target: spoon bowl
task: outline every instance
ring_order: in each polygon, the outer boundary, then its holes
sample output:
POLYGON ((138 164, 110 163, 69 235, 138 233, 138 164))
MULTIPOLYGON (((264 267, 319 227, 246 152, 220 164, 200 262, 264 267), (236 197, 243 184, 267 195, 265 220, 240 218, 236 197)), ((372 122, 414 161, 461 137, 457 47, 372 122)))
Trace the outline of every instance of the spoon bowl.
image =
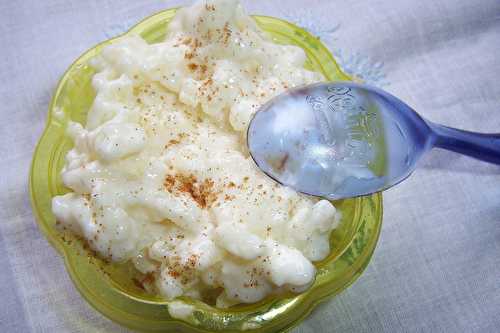
POLYGON ((261 170, 280 183, 307 194, 325 197, 332 200, 365 195, 386 189, 402 181, 412 173, 422 155, 435 146, 452 150, 494 163, 500 163, 500 136, 467 132, 438 125, 424 119, 405 103, 387 92, 371 86, 349 82, 331 83, 319 83, 292 89, 276 97, 261 107, 250 123, 247 137, 250 154, 261 170))

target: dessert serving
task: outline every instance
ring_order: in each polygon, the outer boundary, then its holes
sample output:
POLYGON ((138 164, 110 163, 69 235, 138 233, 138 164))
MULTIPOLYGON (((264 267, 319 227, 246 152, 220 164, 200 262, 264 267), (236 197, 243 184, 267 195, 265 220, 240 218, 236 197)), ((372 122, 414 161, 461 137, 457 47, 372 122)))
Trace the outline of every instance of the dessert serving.
POLYGON ((113 262, 129 262, 146 277, 140 281, 141 288, 170 300, 182 295, 201 300, 214 299, 216 307, 226 307, 241 303, 255 303, 268 295, 289 291, 296 293, 306 290, 314 280, 316 270, 313 262, 324 259, 330 252, 330 233, 338 224, 340 215, 330 201, 309 197, 277 184, 260 171, 249 156, 246 145, 246 132, 250 119, 260 106, 274 96, 290 88, 323 80, 322 74, 304 69, 306 55, 300 47, 274 44, 242 9, 237 0, 200 1, 188 8, 180 9, 168 26, 166 37, 162 42, 149 44, 138 35, 122 37, 105 47, 91 62, 96 71, 92 81, 96 94, 85 123, 69 122, 67 132, 75 145, 67 154, 61 177, 70 193, 53 197, 52 208, 59 229, 68 230, 84 239, 98 256, 113 262))

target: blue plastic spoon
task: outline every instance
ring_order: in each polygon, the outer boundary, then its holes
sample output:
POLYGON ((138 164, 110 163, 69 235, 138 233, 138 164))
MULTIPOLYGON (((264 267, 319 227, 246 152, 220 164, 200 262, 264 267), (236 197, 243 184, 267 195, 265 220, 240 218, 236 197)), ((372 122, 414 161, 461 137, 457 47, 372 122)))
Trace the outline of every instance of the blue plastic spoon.
POLYGON ((280 183, 307 194, 334 199, 340 199, 369 194, 386 189, 402 181, 411 174, 421 156, 434 147, 446 149, 492 163, 500 164, 500 134, 480 134, 442 126, 424 119, 402 101, 385 91, 366 85, 347 82, 333 83, 319 83, 290 90, 272 99, 257 112, 249 125, 247 138, 250 153, 257 165, 268 175, 280 183))

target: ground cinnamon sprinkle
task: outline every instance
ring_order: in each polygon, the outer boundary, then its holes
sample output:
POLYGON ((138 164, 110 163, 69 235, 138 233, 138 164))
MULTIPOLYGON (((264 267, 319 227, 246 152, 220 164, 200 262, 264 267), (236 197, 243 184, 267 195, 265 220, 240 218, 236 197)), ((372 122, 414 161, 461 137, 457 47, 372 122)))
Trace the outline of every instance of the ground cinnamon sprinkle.
POLYGON ((198 260, 198 256, 196 254, 192 254, 188 259, 187 262, 187 264, 193 268, 195 268, 197 264, 198 260))
POLYGON ((163 184, 165 188, 169 193, 178 194, 187 194, 202 208, 210 207, 216 200, 217 194, 214 189, 214 181, 208 178, 202 181, 198 181, 194 175, 175 174, 166 176, 163 184))
POLYGON ((179 144, 181 142, 178 140, 172 139, 165 145, 165 149, 169 148, 171 146, 179 144))
POLYGON ((143 290, 145 290, 145 289, 142 283, 138 279, 134 278, 132 278, 132 280, 135 286, 143 290))
POLYGON ((143 290, 146 290, 145 285, 153 283, 155 279, 154 273, 150 273, 152 272, 148 273, 140 280, 136 278, 133 278, 132 280, 135 286, 143 290))
POLYGON ((235 199, 235 196, 234 195, 230 195, 226 194, 224 197, 224 200, 227 201, 231 201, 235 199))
POLYGON ((203 64, 200 66, 201 72, 203 74, 205 74, 206 73, 208 68, 207 69, 207 65, 203 64))
POLYGON ((212 5, 206 4, 205 7, 207 11, 215 11, 215 5, 212 5))
POLYGON ((180 272, 173 270, 169 270, 168 273, 171 277, 176 278, 178 278, 181 274, 180 272))
POLYGON ((205 81, 204 81, 203 85, 206 86, 212 85, 213 83, 213 81, 211 77, 209 78, 205 81))
POLYGON ((229 24, 230 23, 226 22, 223 28, 223 33, 222 37, 223 39, 223 43, 227 45, 230 37, 231 37, 232 32, 230 28, 229 29, 229 24))
POLYGON ((187 258, 185 262, 182 262, 180 257, 174 256, 170 258, 170 263, 167 267, 168 271, 167 272, 168 275, 175 279, 179 279, 182 284, 187 284, 195 272, 196 267, 198 264, 199 259, 199 255, 193 254, 187 258))
POLYGON ((190 63, 186 66, 188 66, 189 70, 194 71, 196 71, 198 67, 198 65, 194 63, 190 63))

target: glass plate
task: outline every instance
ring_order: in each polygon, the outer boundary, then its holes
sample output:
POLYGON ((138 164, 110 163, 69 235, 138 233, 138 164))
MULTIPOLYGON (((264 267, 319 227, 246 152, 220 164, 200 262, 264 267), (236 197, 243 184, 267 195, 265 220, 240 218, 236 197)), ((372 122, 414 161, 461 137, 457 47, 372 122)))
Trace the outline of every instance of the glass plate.
MULTIPOLYGON (((91 86, 91 79, 94 72, 88 64, 89 59, 98 54, 103 47, 113 40, 108 40, 89 50, 73 63, 61 79, 49 108, 47 125, 34 153, 30 176, 30 190, 32 205, 41 231, 64 258, 68 273, 81 294, 90 304, 107 317, 127 327, 142 331, 207 332, 219 331, 230 332, 245 330, 257 330, 261 332, 273 332, 287 330, 297 324, 322 300, 341 291, 354 282, 368 264, 377 242, 382 221, 382 198, 381 194, 334 202, 343 215, 341 224, 331 235, 332 253, 324 260, 315 264, 318 270, 314 285, 304 293, 269 297, 259 303, 248 305, 240 305, 227 309, 218 309, 202 302, 182 297, 176 300, 193 306, 193 313, 183 320, 171 318, 168 311, 169 301, 147 294, 134 284, 135 270, 128 264, 109 264, 93 256, 82 241, 69 234, 63 234, 56 231, 54 217, 51 211, 51 197, 68 191, 61 182, 60 175, 66 153, 73 144, 64 134, 68 119, 84 123, 95 94, 91 86)), ((308 57, 306 67, 323 73, 328 80, 351 80, 340 69, 329 52, 318 39, 301 29, 285 21, 270 17, 254 16, 256 23, 278 43, 293 44, 305 49, 308 57)), ((164 38, 168 23, 175 14, 176 8, 158 13, 142 21, 125 34, 138 34, 151 43, 160 41, 164 38)))

